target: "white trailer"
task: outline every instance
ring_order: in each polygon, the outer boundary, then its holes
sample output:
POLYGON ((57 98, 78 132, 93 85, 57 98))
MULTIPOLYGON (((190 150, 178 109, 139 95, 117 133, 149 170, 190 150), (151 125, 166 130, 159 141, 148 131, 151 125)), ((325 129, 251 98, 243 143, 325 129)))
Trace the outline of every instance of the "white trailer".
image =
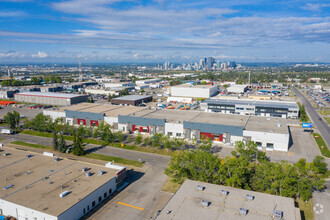
POLYGON ((7 134, 8 135, 13 134, 13 130, 9 129, 2 129, 1 132, 3 134, 7 134))

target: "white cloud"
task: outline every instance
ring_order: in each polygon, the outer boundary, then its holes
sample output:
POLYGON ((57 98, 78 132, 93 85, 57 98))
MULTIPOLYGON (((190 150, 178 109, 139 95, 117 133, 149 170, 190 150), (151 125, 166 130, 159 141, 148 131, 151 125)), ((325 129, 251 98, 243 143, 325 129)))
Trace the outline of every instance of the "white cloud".
POLYGON ((43 58, 47 58, 49 56, 46 52, 42 52, 40 51, 36 54, 32 54, 32 57, 43 58))
POLYGON ((0 11, 0 17, 22 17, 27 15, 27 13, 20 11, 0 11))
POLYGON ((322 11, 323 8, 330 7, 330 4, 324 4, 312 3, 308 3, 300 8, 302 8, 302 9, 310 11, 318 12, 322 11))

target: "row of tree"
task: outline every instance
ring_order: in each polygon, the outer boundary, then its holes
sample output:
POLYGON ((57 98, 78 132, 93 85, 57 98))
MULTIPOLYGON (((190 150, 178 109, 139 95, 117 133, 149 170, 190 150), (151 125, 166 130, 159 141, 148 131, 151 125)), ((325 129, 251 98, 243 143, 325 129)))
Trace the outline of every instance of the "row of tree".
POLYGON ((269 162, 265 154, 258 154, 256 143, 250 142, 246 145, 242 142, 237 142, 233 155, 222 159, 206 150, 200 149, 194 150, 176 151, 164 173, 170 176, 176 182, 181 183, 186 179, 196 180, 210 183, 219 184, 249 190, 268 193, 287 197, 300 198, 306 201, 311 198, 313 190, 320 190, 324 188, 325 181, 318 174, 326 172, 327 166, 323 157, 319 156, 315 158, 313 163, 307 163, 305 159, 300 159, 298 163, 293 164, 283 161, 279 163, 269 162))
POLYGON ((32 77, 30 81, 24 80, 15 80, 17 79, 4 80, 1 82, 1 86, 3 87, 14 86, 20 86, 35 85, 39 85, 41 84, 41 80, 40 79, 36 77, 32 77))

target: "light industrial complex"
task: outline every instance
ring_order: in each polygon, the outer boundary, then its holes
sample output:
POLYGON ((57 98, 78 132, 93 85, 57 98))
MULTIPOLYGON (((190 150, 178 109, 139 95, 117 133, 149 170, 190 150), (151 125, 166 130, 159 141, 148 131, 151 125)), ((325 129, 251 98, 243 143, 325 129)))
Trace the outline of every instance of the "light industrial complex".
POLYGON ((103 121, 113 126, 115 130, 119 130, 127 132, 139 132, 154 135, 152 134, 159 133, 173 137, 183 138, 187 140, 209 138, 216 143, 222 143, 231 145, 240 140, 247 141, 251 140, 257 143, 258 147, 268 150, 288 151, 290 135, 288 124, 291 123, 287 120, 289 119, 240 115, 229 115, 195 111, 166 110, 154 109, 130 106, 122 106, 88 103, 83 103, 76 105, 63 107, 58 110, 44 110, 44 114, 49 115, 54 119, 61 118, 70 124, 91 126, 96 125, 103 121))
POLYGON ((183 97, 202 98, 209 98, 217 94, 218 92, 218 86, 214 85, 215 86, 209 85, 193 85, 189 83, 185 83, 187 84, 183 84, 175 86, 170 87, 170 88, 169 94, 172 96, 183 97))
POLYGON ((29 155, 27 152, 2 147, 0 159, 0 181, 2 188, 0 191, 0 211, 1 215, 12 216, 18 219, 74 220, 79 219, 116 190, 117 182, 121 175, 124 175, 126 168, 109 164, 106 166, 93 165, 68 159, 61 159, 54 157, 52 153, 45 152, 44 155, 34 153, 29 155))
POLYGON ((270 117, 277 117, 298 119, 299 115, 299 107, 296 102, 280 101, 270 101, 246 99, 208 99, 202 102, 200 106, 202 111, 232 114, 249 115, 254 115, 270 117))
POLYGON ((289 198, 262 193, 245 190, 219 185, 199 182, 190 180, 186 180, 162 210, 156 219, 161 220, 204 219, 226 219, 230 220, 235 219, 258 220, 274 219, 278 220, 282 219, 299 220, 301 219, 299 208, 295 208, 294 202, 293 198, 289 198))
POLYGON ((17 101, 28 103, 34 103, 50 105, 66 106, 83 102, 86 102, 88 95, 80 95, 64 93, 41 92, 40 92, 26 92, 22 93, 18 93, 14 94, 16 102, 17 101))

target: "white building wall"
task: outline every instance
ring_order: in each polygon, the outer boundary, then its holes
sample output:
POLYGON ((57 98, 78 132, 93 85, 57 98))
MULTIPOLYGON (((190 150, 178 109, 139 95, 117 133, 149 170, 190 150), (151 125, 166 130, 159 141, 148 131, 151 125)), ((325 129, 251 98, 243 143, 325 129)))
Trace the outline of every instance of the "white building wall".
POLYGON ((289 133, 287 134, 270 133, 266 132, 254 131, 250 131, 244 130, 243 132, 243 136, 251 137, 251 140, 255 142, 261 142, 263 147, 265 148, 267 145, 267 143, 272 143, 274 146, 274 150, 287 152, 288 151, 289 143, 289 133))
POLYGON ((236 141, 242 141, 243 139, 243 137, 241 136, 235 136, 231 135, 230 140, 231 143, 234 144, 235 144, 236 141))
POLYGON ((43 113, 45 115, 49 115, 52 119, 53 120, 57 119, 58 118, 63 118, 61 117, 65 118, 65 112, 54 111, 48 110, 44 110, 43 113))
MULTIPOLYGON (((58 220, 74 220, 79 219, 84 215, 83 211, 84 207, 87 214, 88 210, 87 212, 87 207, 89 204, 90 210, 95 207, 96 205, 100 203, 99 200, 100 195, 102 199, 101 201, 105 200, 104 196, 104 192, 105 194, 106 192, 108 197, 110 188, 112 194, 116 189, 116 179, 114 176, 113 178, 109 180, 109 181, 89 195, 81 200, 79 202, 63 213, 58 217, 58 220), (95 201, 95 206, 93 207, 92 206, 92 202, 95 201)), ((107 168, 102 169, 106 171, 107 168)), ((93 174, 96 175, 98 174, 93 174)), ((94 177, 89 177, 92 178, 94 177)))
POLYGON ((178 136, 179 137, 183 137, 184 127, 183 129, 183 124, 175 123, 165 123, 165 135, 169 134, 168 133, 168 132, 172 132, 172 137, 177 137, 175 134, 179 133, 182 135, 178 136))
POLYGON ((114 123, 118 123, 118 117, 104 117, 104 121, 110 125, 113 125, 114 123))
POLYGON ((192 86, 193 87, 187 87, 173 86, 175 87, 171 87, 171 94, 172 96, 185 97, 202 98, 209 98, 210 96, 210 88, 200 88, 192 86))
POLYGON ((49 215, 45 213, 40 212, 33 209, 28 208, 11 202, 0 199, 0 210, 2 210, 2 215, 8 216, 12 216, 19 220, 34 219, 34 218, 38 219, 47 220, 57 220, 57 217, 55 216, 49 215))

